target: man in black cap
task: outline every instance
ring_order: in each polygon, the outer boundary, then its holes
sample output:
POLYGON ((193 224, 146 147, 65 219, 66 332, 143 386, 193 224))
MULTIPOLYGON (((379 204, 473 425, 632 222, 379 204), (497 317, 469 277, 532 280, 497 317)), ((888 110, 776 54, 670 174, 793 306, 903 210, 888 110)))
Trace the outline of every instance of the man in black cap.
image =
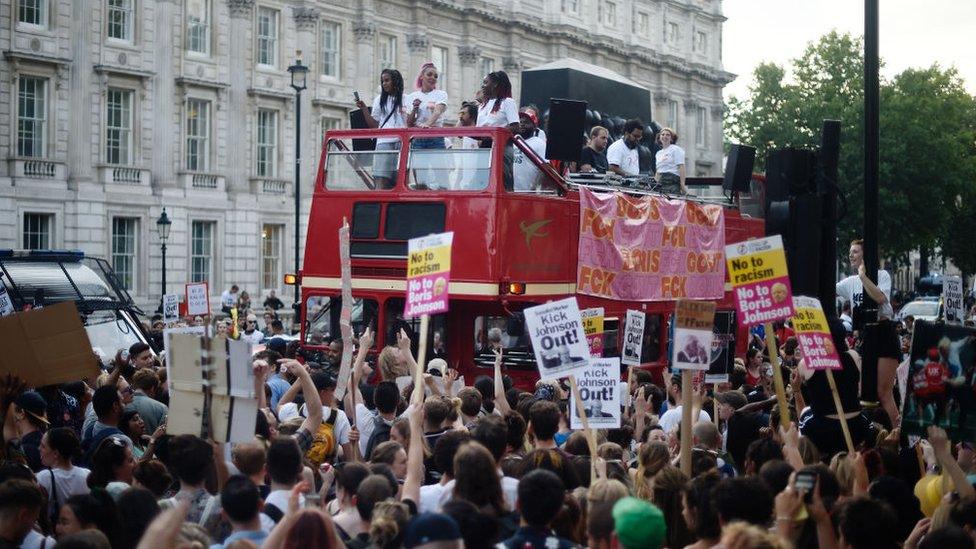
POLYGON ((28 391, 19 395, 12 404, 14 425, 18 442, 14 446, 19 447, 24 456, 26 463, 35 472, 45 468, 41 462, 39 448, 44 431, 48 428, 49 424, 46 414, 47 403, 41 395, 34 391, 28 391))
POLYGON ((404 549, 464 549, 463 539, 457 522, 449 516, 436 513, 420 513, 410 522, 407 528, 403 543, 404 549))

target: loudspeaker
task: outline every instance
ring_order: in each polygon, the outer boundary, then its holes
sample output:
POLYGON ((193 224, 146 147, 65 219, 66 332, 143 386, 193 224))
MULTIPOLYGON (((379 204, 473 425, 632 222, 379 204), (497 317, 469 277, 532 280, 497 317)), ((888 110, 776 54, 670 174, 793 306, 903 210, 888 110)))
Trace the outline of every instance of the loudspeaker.
MULTIPOLYGON (((369 127, 366 121, 365 115, 362 110, 357 109, 349 111, 350 129, 368 129, 369 127)), ((353 151, 371 151, 376 149, 376 139, 357 138, 352 140, 353 151)))
POLYGON ((772 151, 768 154, 766 166, 766 183, 765 202, 767 206, 773 201, 787 200, 791 197, 816 191, 815 175, 816 171, 816 156, 813 151, 805 149, 786 148, 772 151))
POLYGON ((579 162, 581 150, 585 143, 581 138, 585 130, 587 102, 573 100, 550 98, 549 118, 546 127, 547 142, 546 151, 546 159, 579 162))
POLYGON ((727 161, 724 178, 723 187, 726 191, 747 192, 750 190, 750 184, 755 161, 756 148, 750 146, 738 144, 733 144, 730 148, 727 161))
POLYGON ((803 194, 791 198, 790 230, 784 236, 789 274, 794 295, 812 296, 816 297, 820 295, 821 257, 821 248, 822 198, 813 194, 803 194))

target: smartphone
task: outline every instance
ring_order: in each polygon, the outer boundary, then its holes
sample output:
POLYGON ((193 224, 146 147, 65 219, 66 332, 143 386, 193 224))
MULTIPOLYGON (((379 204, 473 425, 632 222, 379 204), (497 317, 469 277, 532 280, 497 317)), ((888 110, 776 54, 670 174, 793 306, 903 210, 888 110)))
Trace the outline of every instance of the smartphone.
POLYGON ((804 501, 808 503, 812 500, 812 495, 817 478, 816 474, 810 471, 805 472, 802 471, 797 473, 794 485, 796 489, 804 493, 804 501))
POLYGON ((355 91, 353 92, 355 101, 358 102, 360 101, 360 97, 358 91, 355 91))
POLYGON ((306 494, 304 498, 304 504, 305 508, 310 508, 314 509, 319 507, 321 498, 319 494, 315 493, 316 494, 306 494))

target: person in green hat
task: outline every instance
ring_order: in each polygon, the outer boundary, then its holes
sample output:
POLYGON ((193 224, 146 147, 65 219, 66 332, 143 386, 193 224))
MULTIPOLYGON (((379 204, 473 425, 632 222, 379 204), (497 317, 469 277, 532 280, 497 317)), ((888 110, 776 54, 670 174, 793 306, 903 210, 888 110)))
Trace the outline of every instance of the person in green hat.
POLYGON ((614 522, 613 545, 624 549, 660 549, 664 544, 666 537, 666 526, 664 516, 661 510, 652 504, 640 499, 632 497, 627 497, 618 501, 613 507, 612 514, 614 522))

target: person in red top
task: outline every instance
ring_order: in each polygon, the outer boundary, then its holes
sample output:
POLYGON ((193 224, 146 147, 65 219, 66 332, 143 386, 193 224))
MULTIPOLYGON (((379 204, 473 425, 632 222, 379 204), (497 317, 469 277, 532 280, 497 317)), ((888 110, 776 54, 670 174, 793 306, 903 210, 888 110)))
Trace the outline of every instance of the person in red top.
POLYGON ((784 345, 787 339, 795 335, 794 330, 789 326, 787 322, 781 321, 774 322, 774 326, 776 338, 779 345, 784 345))
POLYGON ((746 358, 746 385, 757 387, 761 385, 763 364, 762 354, 757 348, 750 348, 747 353, 746 358))

